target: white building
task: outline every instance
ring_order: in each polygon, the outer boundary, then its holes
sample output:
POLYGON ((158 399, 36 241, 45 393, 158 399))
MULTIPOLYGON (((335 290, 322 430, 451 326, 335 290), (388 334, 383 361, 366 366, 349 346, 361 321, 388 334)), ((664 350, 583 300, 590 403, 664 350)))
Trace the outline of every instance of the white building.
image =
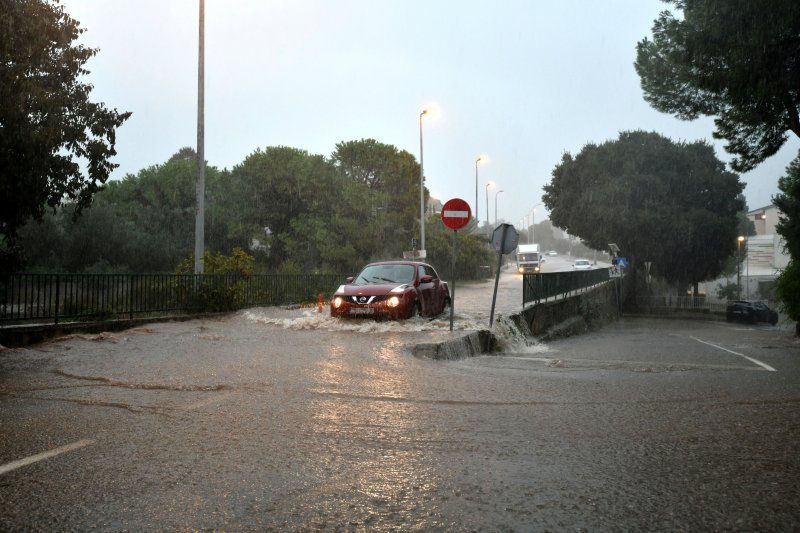
MULTIPOLYGON (((742 289, 741 294, 742 299, 769 299, 773 282, 781 270, 786 267, 789 261, 789 256, 785 253, 783 240, 775 230, 780 212, 773 204, 762 208, 752 210, 747 213, 748 218, 754 222, 756 235, 746 237, 742 250, 746 255, 741 264, 740 281, 742 289)), ((732 276, 701 284, 701 292, 705 291, 709 301, 716 301, 718 288, 730 282, 736 283, 736 274, 732 276)))

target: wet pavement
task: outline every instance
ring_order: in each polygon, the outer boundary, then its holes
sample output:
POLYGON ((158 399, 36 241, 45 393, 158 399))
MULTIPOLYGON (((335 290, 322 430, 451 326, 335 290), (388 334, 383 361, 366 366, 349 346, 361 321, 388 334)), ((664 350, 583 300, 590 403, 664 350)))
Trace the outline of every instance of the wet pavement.
MULTIPOLYGON (((441 363, 411 356, 413 345, 486 327, 491 296, 485 284, 457 285, 455 333, 449 331, 449 318, 388 323, 339 321, 309 309, 258 308, 217 319, 157 324, 113 334, 75 335, 36 346, 0 351, 0 530, 323 530, 328 531, 795 530, 800 523, 800 423, 800 345, 787 329, 691 321, 626 318, 599 331, 545 345, 522 343, 508 336, 503 353, 441 363)), ((513 274, 508 274, 498 294, 498 320, 521 306, 513 274)))

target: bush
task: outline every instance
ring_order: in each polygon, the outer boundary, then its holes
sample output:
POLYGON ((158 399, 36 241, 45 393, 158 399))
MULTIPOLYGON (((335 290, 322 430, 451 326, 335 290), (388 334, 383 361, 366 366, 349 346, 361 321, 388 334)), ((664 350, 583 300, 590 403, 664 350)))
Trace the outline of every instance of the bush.
MULTIPOLYGON (((205 251, 203 258, 204 274, 195 279, 196 289, 184 294, 183 306, 189 310, 211 312, 220 312, 229 311, 241 308, 245 301, 246 278, 253 274, 254 258, 237 246, 229 257, 219 253, 215 254, 205 251)), ((176 274, 183 275, 194 274, 194 256, 181 262, 176 270, 176 274)))

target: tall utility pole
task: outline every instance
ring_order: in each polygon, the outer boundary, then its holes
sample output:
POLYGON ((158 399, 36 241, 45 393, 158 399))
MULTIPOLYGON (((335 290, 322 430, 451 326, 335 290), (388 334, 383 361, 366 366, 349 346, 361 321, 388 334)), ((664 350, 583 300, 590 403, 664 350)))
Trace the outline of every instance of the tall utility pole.
POLYGON ((478 197, 478 164, 483 158, 483 156, 479 156, 475 161, 475 218, 476 222, 479 222, 478 208, 479 204, 478 197))
POLYGON ((419 116, 420 150, 420 238, 420 250, 425 251, 425 216, 424 193, 424 178, 423 155, 423 140, 422 117, 427 113, 427 109, 423 109, 419 116))
POLYGON ((204 158, 204 0, 199 0, 199 39, 198 62, 198 104, 197 127, 197 165, 196 198, 195 242, 194 261, 194 274, 202 274, 204 270, 202 260, 204 249, 204 178, 205 171, 204 158))

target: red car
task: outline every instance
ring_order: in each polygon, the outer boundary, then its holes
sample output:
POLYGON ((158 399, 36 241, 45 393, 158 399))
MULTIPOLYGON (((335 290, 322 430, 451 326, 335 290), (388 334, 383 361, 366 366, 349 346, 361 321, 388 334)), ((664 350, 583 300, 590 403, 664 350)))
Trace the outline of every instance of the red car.
POLYGON ((447 283, 439 278, 433 267, 425 263, 410 261, 388 261, 368 264, 357 276, 347 279, 347 283, 339 287, 331 299, 330 308, 332 317, 363 317, 405 319, 417 316, 435 316, 441 314, 450 302, 449 289, 447 283))

